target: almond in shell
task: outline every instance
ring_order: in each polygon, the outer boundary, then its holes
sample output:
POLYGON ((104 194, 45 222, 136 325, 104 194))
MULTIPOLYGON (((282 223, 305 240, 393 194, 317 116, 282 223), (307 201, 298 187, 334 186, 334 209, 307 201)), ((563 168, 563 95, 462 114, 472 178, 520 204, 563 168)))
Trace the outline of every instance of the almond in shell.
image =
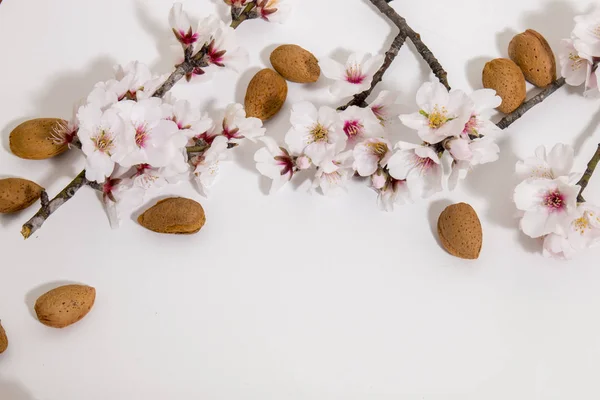
POLYGON ((509 45, 509 56, 521 69, 526 80, 538 87, 543 88, 551 84, 556 78, 556 62, 554 53, 545 38, 539 33, 534 30, 529 29, 524 32, 517 35, 512 39, 509 45))
POLYGON ((10 150, 17 156, 25 159, 38 160, 47 159, 58 155, 66 151, 68 147, 66 143, 57 144, 53 138, 54 131, 63 127, 67 126, 67 122, 61 119, 51 118, 39 118, 24 122, 15 128, 11 133, 9 139, 10 150))
POLYGON ((0 354, 4 353, 6 350, 8 346, 8 339, 5 331, 3 327, 0 322, 0 354))
POLYGON ((44 294, 36 300, 34 309, 40 322, 45 325, 55 328, 63 328, 78 322, 88 314, 95 302, 96 292, 93 287, 82 285, 66 285, 54 289, 44 294))
POLYGON ((277 47, 271 54, 270 59, 272 65, 275 70, 288 81, 299 83, 312 83, 317 81, 320 77, 321 71, 317 58, 313 54, 301 47, 296 45, 288 44, 277 47))
POLYGON ((197 233, 204 225, 206 220, 204 210, 200 204, 190 199, 182 198, 169 198, 159 202, 138 217, 138 221, 141 225, 150 230, 158 233, 169 234, 190 234, 197 233))
POLYGON ((438 220, 438 232, 440 240, 443 246, 451 255, 465 259, 476 259, 479 257, 483 241, 483 234, 481 224, 477 214, 473 208, 468 204, 464 203, 458 203, 448 207, 443 211, 438 220))
POLYGON ((526 84, 524 76, 521 70, 512 60, 500 58, 491 61, 486 64, 483 71, 482 79, 484 87, 496 90, 498 96, 502 97, 502 103, 497 109, 504 113, 510 113, 517 109, 525 100, 526 96, 526 84))
POLYGON ((31 181, 19 178, 6 178, 4 179, 0 179, 0 213, 11 213, 19 211, 29 207, 39 199, 43 190, 42 187, 31 181))
POLYGON ((271 118, 279 112, 283 105, 287 97, 288 88, 287 83, 277 72, 271 69, 263 69, 256 74, 250 82, 245 97, 245 108, 247 117, 255 117, 265 121, 271 118))

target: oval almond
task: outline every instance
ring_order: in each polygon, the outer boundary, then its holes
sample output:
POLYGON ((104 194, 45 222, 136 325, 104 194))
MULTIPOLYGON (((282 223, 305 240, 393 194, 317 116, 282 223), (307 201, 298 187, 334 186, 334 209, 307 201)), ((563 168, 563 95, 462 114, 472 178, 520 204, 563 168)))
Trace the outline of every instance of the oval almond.
POLYGON ((37 299, 34 308, 40 322, 45 325, 55 328, 63 328, 79 321, 87 315, 95 303, 96 292, 93 287, 82 285, 66 285, 54 289, 44 294, 37 299))
POLYGON ((245 98, 245 108, 247 117, 255 117, 265 121, 271 118, 279 112, 283 105, 287 97, 288 90, 286 81, 276 71, 269 69, 263 69, 257 73, 249 83, 245 98))
POLYGON ((0 322, 0 354, 1 354, 6 351, 6 350, 8 346, 8 339, 5 331, 3 327, 0 322))
POLYGON ((533 30, 529 29, 524 32, 517 35, 512 39, 509 45, 509 56, 521 69, 526 80, 538 87, 543 88, 551 84, 556 78, 556 62, 554 53, 545 38, 539 33, 533 30))
POLYGON ((25 179, 17 178, 7 178, 3 179, 0 179, 0 213, 11 213, 19 211, 29 207, 39 199, 43 190, 43 188, 34 182, 25 179))
POLYGON ((522 71, 514 62, 508 59, 501 58, 490 61, 486 64, 483 71, 482 79, 484 87, 496 90, 498 96, 502 97, 502 102, 498 109, 500 111, 507 114, 512 112, 518 108, 525 100, 526 96, 526 82, 522 71))
POLYGON ((288 81, 299 83, 312 83, 317 81, 320 77, 321 71, 317 58, 313 54, 301 47, 296 45, 289 44, 277 47, 272 53, 270 57, 271 64, 276 71, 288 81))
POLYGON ((138 221, 141 225, 150 230, 158 233, 169 234, 191 234, 196 233, 202 228, 205 223, 205 214, 201 205, 194 200, 183 198, 169 198, 158 202, 138 217, 138 221))
POLYGON ((483 234, 481 224, 476 212, 469 204, 463 203, 458 203, 448 207, 443 211, 438 220, 438 232, 442 245, 451 255, 465 259, 478 259, 481 250, 483 241, 483 234))
POLYGON ((51 158, 65 152, 68 148, 67 144, 56 144, 52 137, 55 130, 67 124, 67 121, 55 118, 39 118, 23 122, 12 131, 9 139, 11 151, 18 157, 26 159, 39 160, 51 158))

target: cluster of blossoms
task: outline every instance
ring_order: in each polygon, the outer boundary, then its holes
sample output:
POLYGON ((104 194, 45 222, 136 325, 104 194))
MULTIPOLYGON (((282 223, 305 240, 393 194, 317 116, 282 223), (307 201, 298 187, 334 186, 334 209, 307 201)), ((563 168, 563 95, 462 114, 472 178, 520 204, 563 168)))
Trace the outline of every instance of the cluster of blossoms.
POLYGON ((259 18, 271 22, 281 22, 290 14, 291 6, 287 0, 224 0, 225 3, 231 7, 232 19, 237 19, 244 9, 250 5, 253 6, 248 16, 248 19, 259 18))
MULTIPOLYGON (((432 81, 424 84, 417 93, 418 112, 400 116, 401 107, 397 102, 397 95, 384 90, 367 108, 351 106, 340 112, 328 107, 317 108, 306 101, 293 106, 290 121, 292 126, 285 138, 287 147, 281 147, 269 136, 262 139, 266 146, 256 153, 255 158, 259 172, 273 180, 272 191, 276 190, 292 179, 296 172, 310 169, 314 171, 311 189, 320 188, 324 194, 336 194, 344 191, 346 183, 355 175, 369 179, 370 185, 378 194, 378 203, 383 210, 392 211, 395 204, 403 204, 419 198, 426 198, 442 190, 444 173, 442 158, 446 153, 452 162, 448 185, 452 190, 472 167, 497 160, 499 149, 495 141, 500 131, 488 118, 487 114, 502 102, 492 89, 477 90, 470 96, 459 90, 449 92, 440 82, 432 81), (422 143, 417 145, 403 142, 394 145, 389 141, 388 128, 390 122, 398 117, 408 127, 416 130, 422 143)), ((330 91, 339 97, 358 93, 370 87, 374 75, 383 58, 354 54, 344 66, 328 58, 320 62, 324 74, 335 81, 330 91)))
MULTIPOLYGON (((154 95, 168 76, 153 76, 149 68, 138 62, 133 62, 124 67, 117 66, 114 79, 96 84, 88 97, 77 105, 73 119, 68 125, 60 126, 53 136, 57 142, 80 146, 86 158, 86 179, 102 188, 104 200, 113 224, 118 224, 120 214, 124 211, 141 205, 148 189, 192 178, 196 182, 200 192, 206 194, 217 176, 219 162, 226 157, 226 150, 236 146, 244 139, 255 140, 266 132, 258 118, 247 118, 242 104, 232 104, 219 114, 211 118, 185 100, 179 100, 169 94, 163 97, 154 95)), ((216 18, 209 17, 193 27, 188 16, 182 9, 181 4, 175 3, 169 17, 176 39, 181 43, 187 60, 200 53, 203 57, 193 64, 200 65, 187 75, 201 75, 208 66, 236 68, 247 55, 235 43, 234 30, 216 18)))
POLYGON ((517 174, 522 181, 515 189, 514 200, 522 216, 520 223, 521 230, 531 238, 543 238, 543 250, 545 255, 558 258, 571 258, 575 253, 600 243, 600 208, 584 202, 577 203, 581 188, 576 183, 581 174, 572 172, 574 157, 573 147, 558 143, 548 154, 543 146, 537 149, 534 157, 518 162, 516 168, 517 174))
POLYGON ((560 61, 562 69, 562 74, 569 85, 578 86, 585 83, 585 96, 591 95, 596 96, 600 94, 600 72, 598 68, 600 61, 600 10, 588 15, 578 16, 575 19, 575 26, 570 39, 564 39, 562 42, 562 48, 560 54, 560 61))

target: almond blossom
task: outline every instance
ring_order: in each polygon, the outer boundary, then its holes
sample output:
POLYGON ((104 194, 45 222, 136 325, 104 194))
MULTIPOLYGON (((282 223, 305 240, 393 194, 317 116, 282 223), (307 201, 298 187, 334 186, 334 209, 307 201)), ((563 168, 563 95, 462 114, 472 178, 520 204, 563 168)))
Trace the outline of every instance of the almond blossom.
POLYGON ((517 209, 524 212, 520 225, 524 233, 532 238, 536 238, 553 233, 563 234, 566 221, 571 221, 577 208, 577 197, 580 190, 580 186, 570 184, 566 178, 560 177, 555 179, 544 179, 530 178, 519 184, 516 188, 514 194, 514 199, 517 209))
POLYGON ((390 176, 382 170, 381 170, 372 176, 373 186, 378 192, 378 205, 381 210, 389 212, 394 211, 394 207, 396 204, 401 205, 407 204, 412 202, 411 194, 406 180, 399 180, 390 176))
POLYGON ((576 213, 571 219, 566 221, 562 234, 553 233, 544 237, 543 252, 545 256, 556 258, 569 259, 573 257, 577 252, 600 244, 600 208, 583 203, 579 205, 576 213))
POLYGON ((193 27, 188 14, 183 9, 183 5, 178 2, 173 4, 172 8, 169 14, 169 23, 176 38, 182 45, 185 48, 192 46, 199 40, 199 34, 196 27, 193 27))
POLYGON ((342 128, 348 140, 348 143, 351 147, 360 141, 368 138, 383 137, 384 135, 384 131, 382 126, 373 112, 367 108, 362 108, 355 106, 351 106, 340 113, 340 118, 342 122, 342 128))
POLYGON ((215 65, 219 67, 225 67, 238 72, 242 71, 248 64, 249 56, 246 50, 239 46, 236 37, 234 29, 226 24, 216 16, 209 16, 200 22, 198 45, 195 52, 199 51, 200 44, 206 45, 206 54, 203 59, 207 65, 215 65))
POLYGON ((575 17, 575 27, 573 31, 574 43, 575 48, 582 54, 592 57, 600 57, 600 9, 592 13, 575 17))
POLYGON ((458 90, 450 92, 440 83, 436 81, 423 83, 417 94, 417 103, 420 109, 417 113, 411 114, 401 115, 400 119, 402 123, 410 128, 417 130, 420 138, 424 141, 430 144, 435 144, 440 142, 448 137, 456 136, 462 133, 467 123, 471 117, 472 103, 467 95, 463 92, 458 90))
POLYGON ((304 154, 310 158, 312 163, 318 166, 329 158, 330 159, 344 149, 346 145, 346 137, 341 128, 341 122, 338 113, 333 109, 329 107, 321 107, 318 111, 315 106, 308 102, 303 102, 295 104, 292 108, 291 117, 292 128, 286 133, 285 141, 291 151, 297 154, 304 154))
POLYGON ((353 53, 344 65, 330 58, 325 58, 319 61, 322 72, 326 77, 335 81, 330 90, 334 96, 341 98, 356 94, 369 88, 375 74, 383 62, 383 56, 380 55, 372 56, 368 52, 367 54, 353 53))
POLYGON ((372 138, 357 144, 353 151, 354 162, 353 167, 360 176, 367 177, 373 175, 380 167, 382 168, 386 166, 392 154, 391 149, 391 145, 387 140, 379 138, 372 138))
POLYGON ((256 167, 261 174, 272 180, 270 192, 271 194, 275 192, 292 179, 295 171, 295 164, 294 159, 286 149, 277 145, 276 141, 270 137, 264 137, 260 140, 267 146, 257 151, 254 156, 256 167))
POLYGON ((555 179, 561 177, 567 177, 571 175, 571 171, 574 163, 574 149, 570 146, 563 144, 556 144, 548 154, 544 146, 538 147, 535 151, 535 156, 527 158, 525 160, 517 162, 516 169, 517 176, 522 180, 530 178, 538 178, 555 179))
POLYGON ((199 192, 205 196, 208 196, 211 188, 214 184, 217 178, 219 171, 219 163, 227 158, 226 151, 228 148, 228 141, 225 136, 219 135, 214 140, 211 146, 202 154, 193 158, 191 162, 195 167, 193 175, 199 192))
POLYGON ((178 100, 169 94, 164 98, 163 111, 164 118, 172 121, 176 124, 182 135, 189 139, 205 132, 213 127, 213 120, 201 112, 198 107, 193 107, 189 101, 185 100, 178 100))
POLYGON ((346 192, 346 184, 352 176, 352 170, 349 164, 352 155, 350 151, 346 151, 322 163, 322 166, 317 169, 312 185, 312 190, 320 188, 324 195, 331 196, 337 196, 346 192))
POLYGON ((266 21, 273 22, 277 22, 281 23, 288 17, 291 11, 291 6, 288 0, 257 0, 256 7, 255 11, 259 17, 266 21))
POLYGON ((416 193, 422 198, 426 198, 442 190, 442 180, 443 172, 439 157, 433 148, 426 146, 421 146, 400 142, 396 146, 397 150, 388 161, 387 166, 390 176, 395 179, 401 181, 406 181, 411 192, 416 193))
POLYGON ((86 157, 86 180, 102 183, 111 175, 115 167, 115 163, 112 158, 114 153, 126 148, 124 136, 125 132, 125 123, 116 109, 110 109, 103 111, 94 104, 81 107, 78 112, 79 127, 78 136, 82 146, 82 150, 86 157))
POLYGON ((393 92, 384 90, 380 92, 376 99, 369 106, 374 115, 378 118, 382 126, 386 126, 393 120, 399 117, 401 110, 401 105, 397 103, 398 94, 393 92))
POLYGON ((246 117, 246 113, 244 108, 241 104, 233 103, 226 107, 225 111, 216 119, 214 124, 203 137, 206 137, 210 142, 217 135, 222 135, 228 139, 232 143, 240 143, 243 139, 247 139, 253 142, 264 135, 266 131, 263 127, 262 121, 254 117, 246 117))
POLYGON ((592 65, 591 60, 581 56, 574 46, 573 39, 563 39, 561 42, 561 46, 559 54, 559 58, 561 66, 561 75, 566 78, 566 83, 573 86, 578 86, 584 83, 589 77, 591 73, 591 67, 592 65))

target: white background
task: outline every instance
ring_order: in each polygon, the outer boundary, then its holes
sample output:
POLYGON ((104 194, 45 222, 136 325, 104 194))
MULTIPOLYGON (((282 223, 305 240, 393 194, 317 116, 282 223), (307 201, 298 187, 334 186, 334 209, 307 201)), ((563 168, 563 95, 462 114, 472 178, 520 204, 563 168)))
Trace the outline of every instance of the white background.
MULTIPOLYGON (((540 244, 519 234, 511 200, 514 164, 541 144, 550 146, 561 141, 575 146, 582 167, 600 139, 598 101, 583 99, 580 89, 563 88, 510 128, 501 144, 501 161, 478 168, 459 189, 387 214, 376 209, 376 194, 359 182, 352 185, 348 196, 332 199, 300 192, 290 186, 274 197, 265 196, 265 183, 253 167, 254 144, 237 149, 210 198, 204 200, 186 183, 164 192, 200 200, 207 213, 207 226, 197 236, 159 236, 126 219, 120 230, 111 230, 97 194, 86 188, 60 210, 28 241, 21 240, 20 227, 36 210, 36 206, 17 215, 0 216, 0 317, 11 341, 8 351, 0 357, 0 400, 325 399, 596 399, 600 397, 600 269, 597 262, 600 250, 591 250, 570 263, 543 259, 540 244), (434 230, 439 213, 447 204, 460 201, 471 203, 482 219, 485 243, 479 261, 469 262, 450 257, 438 244, 434 230), (97 305, 83 321, 62 331, 40 325, 31 312, 37 296, 62 282, 80 282, 97 287, 97 305)), ((109 78, 114 64, 137 59, 150 64, 158 72, 168 72, 172 64, 167 16, 172 0, 5 0, 0 6, 0 175, 31 178, 55 194, 83 168, 83 156, 74 152, 49 161, 20 160, 8 152, 8 134, 18 123, 33 117, 69 117, 74 100, 85 96, 95 82, 109 78)), ((448 71, 451 86, 469 91, 480 87, 480 74, 485 61, 507 54, 508 41, 516 33, 532 27, 545 35, 553 48, 572 31, 574 15, 590 9, 591 1, 504 0, 394 1, 394 6, 421 35, 448 71)), ((251 21, 239 27, 240 39, 251 54, 251 67, 241 75, 222 71, 212 82, 175 88, 177 93, 209 111, 243 99, 246 86, 255 71, 268 65, 268 55, 277 44, 297 43, 315 54, 343 59, 351 51, 384 52, 397 31, 365 0, 293 0, 296 10, 285 25, 251 21)), ((380 87, 399 90, 406 105, 413 106, 416 89, 430 74, 410 44, 405 46, 380 87)), ((290 84, 287 106, 267 126, 269 134, 281 139, 288 128, 290 104, 305 99, 332 106, 342 104, 328 94, 326 79, 310 87, 290 84)), ((191 0, 186 3, 197 16, 226 10, 210 0, 191 0)), ((594 180, 585 197, 600 202, 600 177, 594 180)), ((415 141, 415 133, 398 126, 397 137, 415 141)))

